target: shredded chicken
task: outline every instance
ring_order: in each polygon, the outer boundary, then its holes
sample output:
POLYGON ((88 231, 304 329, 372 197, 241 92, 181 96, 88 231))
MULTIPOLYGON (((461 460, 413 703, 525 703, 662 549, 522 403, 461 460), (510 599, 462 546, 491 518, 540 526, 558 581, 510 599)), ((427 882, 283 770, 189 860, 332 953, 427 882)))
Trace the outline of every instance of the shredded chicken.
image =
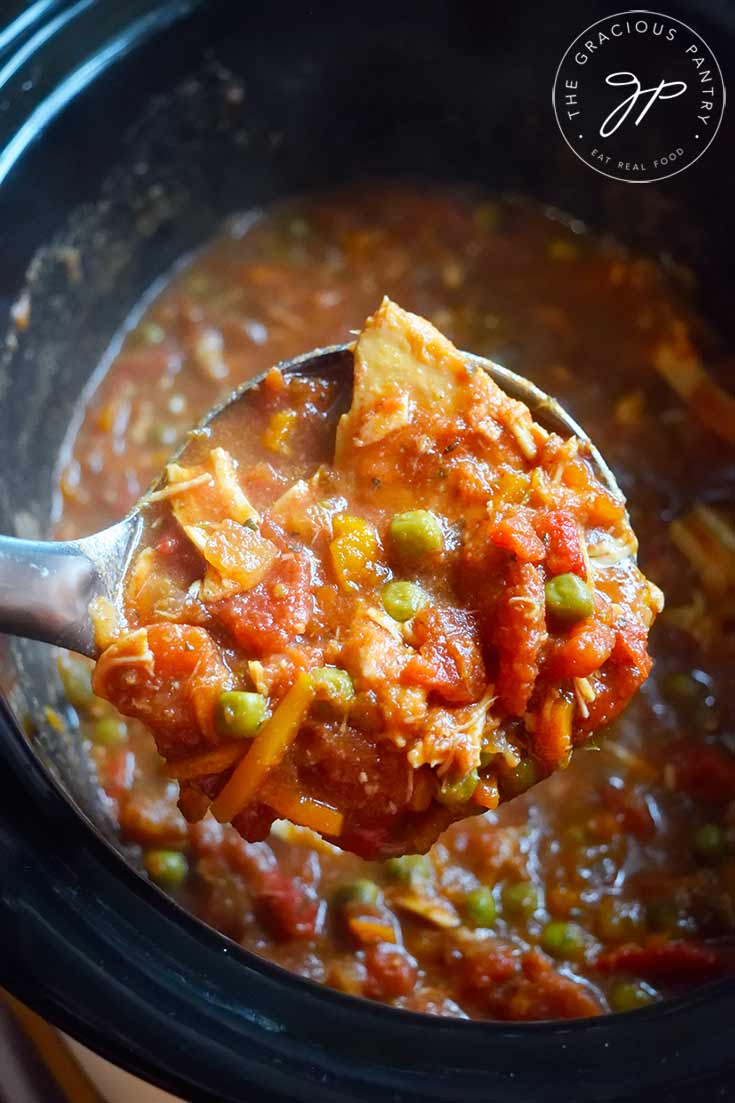
POLYGON ((203 485, 209 486, 214 485, 214 479, 210 474, 203 472, 188 479, 170 483, 157 491, 150 492, 145 500, 148 504, 169 499, 185 494, 203 485))
POLYGON ((601 569, 613 566, 635 556, 637 552, 637 543, 630 540, 626 541, 611 538, 594 543, 586 543, 586 550, 593 569, 601 569))
POLYGON ((583 718, 586 719, 590 716, 588 705, 595 701, 597 695, 592 685, 587 677, 575 677, 573 680, 574 691, 578 709, 583 718))
POLYGON ((426 764, 437 769, 437 775, 442 776, 448 773, 466 774, 480 765, 480 755, 483 745, 483 737, 489 712, 495 701, 491 686, 481 700, 474 705, 461 709, 450 709, 439 707, 430 709, 420 738, 411 748, 407 756, 414 769, 426 764))
POLYGON ((559 450, 559 459, 557 465, 551 473, 550 478, 552 485, 558 485, 562 480, 567 464, 578 455, 580 442, 577 437, 570 437, 562 446, 559 450))

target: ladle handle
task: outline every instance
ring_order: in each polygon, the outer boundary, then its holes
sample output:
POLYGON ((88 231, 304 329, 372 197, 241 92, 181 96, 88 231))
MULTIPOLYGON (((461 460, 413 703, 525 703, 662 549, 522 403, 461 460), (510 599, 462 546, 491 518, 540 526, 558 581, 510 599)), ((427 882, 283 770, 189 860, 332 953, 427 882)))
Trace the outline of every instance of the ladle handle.
POLYGON ((62 542, 46 542, 0 536, 0 632, 54 644, 94 657, 98 653, 88 606, 94 598, 105 597, 116 606, 130 553, 141 523, 139 515, 133 513, 117 524, 97 534, 76 541, 62 542))
POLYGON ((90 655, 94 654, 94 639, 88 611, 89 603, 99 591, 99 577, 97 567, 77 542, 45 542, 0 536, 0 632, 38 640, 65 647, 90 655))

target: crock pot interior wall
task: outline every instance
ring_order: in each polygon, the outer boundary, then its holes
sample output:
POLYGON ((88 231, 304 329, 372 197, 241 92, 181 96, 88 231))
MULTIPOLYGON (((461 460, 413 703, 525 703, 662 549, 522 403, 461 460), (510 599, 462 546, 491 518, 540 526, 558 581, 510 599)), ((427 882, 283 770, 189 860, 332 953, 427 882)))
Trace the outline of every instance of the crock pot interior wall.
MULTIPOLYGON (((577 163, 561 139, 550 106, 551 83, 558 59, 577 30, 612 9, 609 5, 565 4, 548 28, 548 8, 539 3, 508 5, 433 3, 375 6, 359 16, 340 6, 210 4, 133 52, 82 92, 28 152, 3 188, 4 289, 17 294, 19 272, 35 246, 48 239, 30 268, 31 326, 10 345, 0 369, 0 506, 3 530, 31 536, 48 531, 54 466, 77 396, 104 354, 112 335, 151 283, 213 232, 226 214, 309 189, 345 185, 371 175, 468 181, 487 189, 529 192, 644 249, 660 251, 691 263, 703 273, 702 300, 719 319, 732 317, 728 279, 734 213, 730 195, 730 147, 723 134, 697 166, 658 187, 637 187, 609 181, 577 163)), ((8 644, 2 673, 14 712, 72 796, 107 834, 108 828, 74 733, 62 739, 41 721, 43 704, 58 703, 58 682, 50 649, 21 641, 8 644)), ((711 24, 698 5, 697 26, 712 40, 726 73, 733 46, 716 21, 731 18, 719 7, 710 8, 711 24)))

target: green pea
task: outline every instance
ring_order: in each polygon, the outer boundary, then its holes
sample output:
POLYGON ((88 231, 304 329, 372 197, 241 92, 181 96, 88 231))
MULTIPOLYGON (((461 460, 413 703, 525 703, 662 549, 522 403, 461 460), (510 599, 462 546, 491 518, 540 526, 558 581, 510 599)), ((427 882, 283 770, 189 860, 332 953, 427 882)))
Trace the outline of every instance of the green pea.
POLYGON ((390 523, 389 530, 392 547, 395 553, 402 561, 414 563, 420 562, 429 555, 442 551, 444 544, 444 536, 440 522, 435 514, 427 510, 415 510, 394 515, 390 523))
POLYGON ((633 1010, 650 1004, 656 1000, 657 994, 654 989, 642 982, 636 981, 618 980, 613 983, 608 994, 608 1002, 612 1011, 620 1013, 633 1010))
POLYGON ((310 677, 320 699, 327 701, 332 705, 345 708, 355 697, 354 685, 348 673, 340 668, 332 666, 326 666, 312 670, 310 677))
POLYGON ((539 898, 537 889, 529 880, 507 884, 503 887, 501 898, 503 910, 509 914, 515 916, 529 918, 539 907, 539 898))
POLYGON ((337 890, 334 897, 334 903, 341 908, 354 904, 363 904, 374 905, 378 903, 381 894, 378 885, 365 878, 342 884, 337 890))
POLYGON ((155 322, 148 321, 142 323, 139 327, 139 332, 142 339, 147 345, 157 345, 162 343, 165 339, 166 334, 163 328, 155 322))
POLYGON ((91 739, 95 744, 110 748, 121 745, 127 739, 127 726, 124 720, 114 715, 107 715, 95 721, 91 729, 91 739))
POLYGON ((715 862, 723 857, 727 852, 727 836, 722 827, 713 823, 705 823, 696 829, 693 838, 693 848, 697 856, 705 862, 715 862))
POLYGON ((393 581, 384 586, 381 597, 384 609, 393 619, 399 622, 405 622, 409 620, 416 614, 426 601, 426 595, 422 588, 413 582, 405 581, 393 581))
POLYGON ((465 804, 470 800, 479 782, 479 775, 476 769, 456 780, 452 781, 444 780, 437 793, 437 800, 441 803, 448 806, 457 806, 465 804))
POLYGON ((504 800, 520 795, 533 786, 538 781, 538 771, 535 761, 529 757, 524 757, 519 762, 516 767, 503 770, 499 776, 499 787, 504 800))
POLYGON ((268 716, 268 706, 267 699, 259 693, 240 691, 225 691, 220 694, 217 706, 216 720, 218 729, 223 736, 239 739, 248 739, 254 736, 268 716))
POLYGON ((556 958, 577 961, 584 957, 586 944, 584 934, 581 928, 575 923, 559 921, 552 921, 545 926, 541 933, 540 944, 547 953, 556 958))
POLYGON ((591 616, 594 610, 592 594, 588 585, 574 573, 566 573, 552 578, 547 581, 545 587, 546 608, 548 613, 558 620, 567 623, 573 623, 591 616))
POLYGON ((144 857, 144 863, 146 870, 153 881, 165 888, 177 888, 183 883, 187 876, 189 867, 186 856, 180 852, 169 850, 149 850, 144 857))
POLYGON ((472 925, 485 928, 493 926, 496 916, 496 907, 493 890, 486 886, 470 891, 465 898, 463 908, 465 916, 472 925))
POLYGON ((384 865, 385 871, 388 876, 403 883, 412 883, 418 881, 431 879, 433 872, 433 865, 427 855, 403 855, 403 856, 387 859, 384 865))

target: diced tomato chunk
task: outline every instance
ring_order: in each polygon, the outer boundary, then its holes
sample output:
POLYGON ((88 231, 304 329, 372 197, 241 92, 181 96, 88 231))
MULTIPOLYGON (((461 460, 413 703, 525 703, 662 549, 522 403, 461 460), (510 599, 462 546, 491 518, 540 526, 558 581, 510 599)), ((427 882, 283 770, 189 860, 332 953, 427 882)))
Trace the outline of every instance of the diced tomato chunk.
POLYGON ((355 827, 350 826, 349 821, 340 839, 341 844, 344 848, 366 860, 371 860, 380 854, 381 848, 391 835, 392 825, 388 823, 355 827))
POLYGON ((597 676, 595 684, 596 699, 588 704, 589 716, 577 718, 577 728, 583 738, 584 733, 593 732, 611 723, 623 710, 637 689, 646 678, 648 672, 631 665, 618 665, 611 659, 597 676))
POLYGON ((203 743, 218 741, 213 720, 216 697, 228 683, 228 673, 217 647, 209 634, 202 628, 164 622, 120 636, 100 657, 93 676, 93 691, 112 702, 125 715, 134 717, 149 725, 154 732, 160 752, 166 756, 195 749, 203 743))
POLYGON ((258 801, 248 805, 232 819, 232 825, 241 836, 246 840, 253 843, 266 839, 270 832, 271 826, 277 817, 275 811, 263 803, 258 801))
POLYGON ((280 871, 272 870, 263 875, 261 885, 253 900, 258 917, 274 937, 283 941, 312 938, 315 934, 319 908, 318 901, 310 898, 299 885, 280 871))
POLYGON ((562 510, 554 510, 539 517, 538 528, 539 535, 546 539, 546 570, 551 577, 572 572, 582 578, 586 578, 586 566, 577 520, 569 513, 562 510))
POLYGON ((414 619, 414 633, 419 649, 418 655, 409 660, 401 676, 402 683, 423 685, 447 702, 454 704, 466 704, 478 700, 486 685, 485 670, 476 626, 470 614, 454 609, 429 608, 419 612, 414 619))
POLYGON ((523 977, 507 1000, 505 1018, 515 1021, 570 1019, 599 1016, 602 1011, 600 1004, 591 991, 582 983, 560 974, 546 956, 535 949, 522 956, 523 977))
POLYGON ((523 1021, 596 1016, 603 1010, 591 991, 581 983, 559 974, 550 959, 536 949, 519 955, 512 947, 493 941, 473 947, 464 958, 460 967, 463 984, 470 995, 480 1000, 486 1013, 497 1019, 509 1021, 523 1021))
POLYGON ((615 630, 615 643, 612 654, 612 660, 619 665, 627 665, 639 672, 641 676, 641 681, 645 679, 650 672, 652 661, 647 649, 647 642, 648 630, 641 622, 633 622, 615 630))
POLYGON ((533 512, 525 507, 519 507, 511 512, 492 520, 489 527, 489 538, 495 546, 508 551, 523 562, 539 563, 543 561, 546 555, 545 545, 536 532, 533 525, 533 512))
POLYGON ((494 620, 493 638, 498 652, 499 664, 496 692, 502 703, 511 715, 520 715, 526 710, 538 673, 540 651, 547 638, 545 611, 544 583, 541 571, 532 564, 511 561, 507 567, 505 587, 497 603, 494 620))
POLYGON ((602 954, 597 958, 596 966, 603 973, 627 973, 656 982, 691 984, 702 983, 735 973, 735 955, 700 943, 678 940, 651 946, 629 944, 602 954))
POLYGON ((519 968, 518 956, 511 946, 493 940, 485 944, 481 943, 474 947, 470 947, 463 958, 461 965, 461 979, 464 987, 476 994, 491 989, 516 976, 519 968))
POLYGON ((408 995, 414 988, 418 975, 418 967, 416 961, 404 947, 385 943, 369 946, 365 952, 365 964, 367 971, 364 994, 375 999, 388 999, 408 995))
POLYGON ((305 554, 287 552, 278 559, 263 581, 250 590, 219 602, 213 609, 214 614, 232 635, 239 646, 258 655, 264 655, 280 650, 305 631, 312 617, 313 607, 310 564, 305 554))
POLYGON ((547 657, 544 666, 544 675, 551 678, 568 679, 575 677, 587 677, 597 671, 611 656, 616 639, 614 630, 603 624, 590 618, 579 623, 567 634, 556 640, 547 657))
POLYGON ((168 798, 136 792, 125 802, 120 814, 120 826, 126 838, 146 847, 176 848, 184 845, 187 840, 187 823, 179 810, 168 798))

